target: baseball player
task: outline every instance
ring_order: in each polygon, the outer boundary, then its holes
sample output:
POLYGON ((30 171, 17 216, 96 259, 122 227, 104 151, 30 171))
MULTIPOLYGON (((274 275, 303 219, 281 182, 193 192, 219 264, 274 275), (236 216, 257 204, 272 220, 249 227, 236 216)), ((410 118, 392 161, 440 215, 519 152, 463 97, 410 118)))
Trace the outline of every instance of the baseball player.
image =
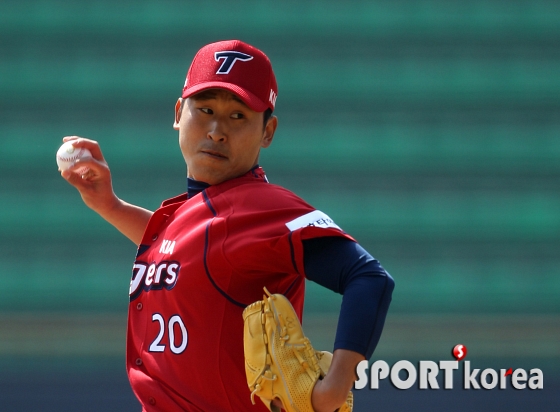
POLYGON ((242 313, 245 307, 263 296, 263 287, 288 297, 301 320, 304 300, 304 280, 308 279, 344 295, 329 373, 313 387, 312 398, 313 410, 333 412, 344 403, 356 377, 355 372, 358 362, 370 358, 380 337, 394 285, 393 280, 375 259, 326 215, 286 189, 270 183, 258 163, 260 150, 271 145, 279 120, 273 114, 278 93, 275 76, 268 58, 261 50, 235 39, 209 44, 200 49, 192 61, 181 96, 176 105, 174 127, 179 133, 179 145, 187 166, 188 192, 164 201, 155 212, 124 202, 113 193, 109 168, 96 141, 70 135, 63 139, 91 151, 93 157, 80 160, 61 175, 79 191, 86 205, 98 213, 138 246, 131 277, 127 345, 127 369, 132 388, 145 411, 267 411, 263 403, 252 404, 244 370, 242 313), (90 170, 81 176, 71 171, 86 165, 90 170))

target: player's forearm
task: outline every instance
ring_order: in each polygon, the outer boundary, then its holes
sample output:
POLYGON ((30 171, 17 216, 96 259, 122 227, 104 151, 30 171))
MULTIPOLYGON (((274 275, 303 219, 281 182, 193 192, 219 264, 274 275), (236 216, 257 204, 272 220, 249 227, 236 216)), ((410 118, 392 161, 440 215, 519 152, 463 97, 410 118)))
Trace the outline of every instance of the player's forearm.
POLYGON ((153 212, 135 205, 128 203, 116 198, 112 207, 104 210, 95 210, 98 214, 111 224, 124 235, 138 246, 141 242, 144 232, 149 220, 152 216, 153 212))
POLYGON ((111 172, 99 146, 98 142, 77 136, 67 136, 62 140, 75 149, 87 149, 86 155, 72 158, 72 163, 64 162, 61 167, 57 153, 57 159, 62 177, 78 190, 85 204, 111 224, 138 246, 141 242, 145 229, 153 212, 123 201, 116 196, 113 190, 111 172))
POLYGON ((332 412, 344 404, 356 378, 356 368, 359 362, 366 358, 359 353, 343 349, 339 349, 334 352, 332 362, 329 371, 323 380, 318 381, 312 393, 312 401, 313 407, 316 412, 332 412))

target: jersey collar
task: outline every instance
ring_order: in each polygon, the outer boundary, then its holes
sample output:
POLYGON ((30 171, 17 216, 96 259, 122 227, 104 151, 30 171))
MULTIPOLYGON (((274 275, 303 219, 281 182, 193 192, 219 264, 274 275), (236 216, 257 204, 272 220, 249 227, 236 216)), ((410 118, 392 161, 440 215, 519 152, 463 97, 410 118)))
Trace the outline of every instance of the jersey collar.
MULTIPOLYGON (((200 193, 204 190, 211 186, 210 184, 187 177, 187 193, 189 199, 200 193)), ((258 164, 255 166, 240 178, 248 177, 252 177, 261 180, 268 183, 268 180, 264 171, 258 164)))

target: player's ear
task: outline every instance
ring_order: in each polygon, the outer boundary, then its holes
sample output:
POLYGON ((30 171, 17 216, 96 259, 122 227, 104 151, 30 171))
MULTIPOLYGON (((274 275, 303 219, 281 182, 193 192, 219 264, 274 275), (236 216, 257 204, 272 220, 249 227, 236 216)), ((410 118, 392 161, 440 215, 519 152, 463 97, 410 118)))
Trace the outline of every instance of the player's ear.
POLYGON ((263 138, 261 142, 261 147, 265 148, 269 147, 272 142, 274 135, 276 129, 278 124, 278 119, 276 116, 272 115, 271 116, 268 120, 263 132, 263 138))
POLYGON ((176 103, 175 108, 175 118, 174 122, 173 127, 175 130, 179 130, 179 124, 181 116, 183 99, 181 98, 179 98, 176 103))

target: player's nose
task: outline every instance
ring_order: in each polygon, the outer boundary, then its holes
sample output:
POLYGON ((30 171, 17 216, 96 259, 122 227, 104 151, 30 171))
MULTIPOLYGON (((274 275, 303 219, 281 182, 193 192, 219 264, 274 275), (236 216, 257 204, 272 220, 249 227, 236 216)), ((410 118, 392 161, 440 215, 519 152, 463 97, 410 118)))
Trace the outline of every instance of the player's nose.
POLYGON ((227 140, 227 135, 223 122, 221 122, 217 120, 211 122, 210 125, 207 135, 208 138, 213 140, 217 142, 218 141, 223 142, 227 140))

